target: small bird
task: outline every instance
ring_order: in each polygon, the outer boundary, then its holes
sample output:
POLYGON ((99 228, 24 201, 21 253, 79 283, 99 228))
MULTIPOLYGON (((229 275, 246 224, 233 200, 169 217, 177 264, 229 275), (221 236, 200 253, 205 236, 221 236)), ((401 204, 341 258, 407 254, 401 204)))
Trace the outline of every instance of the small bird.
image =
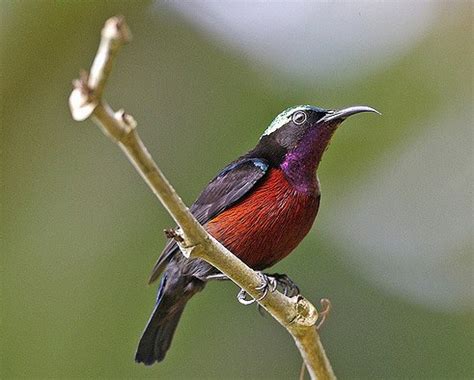
MULTIPOLYGON (((287 109, 278 115, 264 132, 255 148, 226 166, 206 187, 189 210, 209 233, 250 267, 258 271, 268 268, 291 253, 310 230, 317 214, 320 202, 320 188, 317 171, 321 158, 338 126, 349 116, 363 112, 379 112, 368 106, 355 106, 337 110, 329 110, 307 105, 301 105, 287 109)), ((135 361, 150 365, 164 359, 184 308, 190 298, 205 287, 207 281, 224 276, 220 272, 202 259, 187 259, 181 254, 175 241, 170 238, 153 269, 148 283, 152 283, 162 275, 155 306, 138 345, 135 361)), ((283 282, 283 286, 293 283, 284 275, 274 274, 272 279, 283 282)))

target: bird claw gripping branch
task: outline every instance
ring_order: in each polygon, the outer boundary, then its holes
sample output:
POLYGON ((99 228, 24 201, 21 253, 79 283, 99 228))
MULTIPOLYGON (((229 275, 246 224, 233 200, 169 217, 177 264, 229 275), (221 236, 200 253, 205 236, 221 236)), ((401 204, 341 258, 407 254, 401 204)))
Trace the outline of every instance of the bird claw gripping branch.
POLYGON ((256 301, 258 302, 265 298, 269 291, 274 292, 277 287, 277 283, 274 278, 270 277, 263 273, 259 273, 262 279, 262 284, 257 287, 256 286, 256 290, 261 292, 262 294, 258 299, 252 298, 247 300, 247 292, 243 289, 240 290, 237 296, 237 300, 244 305, 248 305, 252 304, 256 301))
POLYGON ((300 292, 299 288, 294 281, 289 278, 286 274, 272 273, 274 274, 268 274, 268 276, 273 278, 277 281, 278 286, 284 295, 291 298, 300 294, 300 292))
POLYGON ((252 298, 247 300, 247 292, 241 288, 237 296, 238 301, 242 304, 247 305, 253 304, 256 300, 258 302, 265 298, 269 291, 274 292, 279 286, 285 296, 291 297, 295 296, 299 294, 299 289, 295 283, 285 274, 280 274, 276 273, 272 274, 259 273, 262 278, 262 284, 255 289, 263 294, 257 299, 252 298))

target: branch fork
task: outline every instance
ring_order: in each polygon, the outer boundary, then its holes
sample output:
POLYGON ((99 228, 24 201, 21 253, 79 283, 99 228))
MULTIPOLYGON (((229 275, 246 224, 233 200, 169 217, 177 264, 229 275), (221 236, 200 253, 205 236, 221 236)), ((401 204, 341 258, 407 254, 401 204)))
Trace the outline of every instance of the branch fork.
MULTIPOLYGON (((80 78, 73 82, 73 90, 69 98, 69 104, 73 120, 82 121, 90 118, 99 126, 101 130, 119 146, 178 225, 177 229, 164 231, 176 240, 183 254, 187 257, 199 257, 214 266, 255 299, 292 335, 312 379, 336 379, 317 332, 319 314, 315 307, 301 295, 289 298, 277 291, 269 292, 260 300, 258 288, 261 284, 261 276, 245 264, 205 231, 189 211, 154 161, 137 133, 137 124, 133 117, 122 110, 114 112, 103 98, 103 92, 112 68, 114 59, 123 45, 131 40, 131 33, 122 15, 108 19, 102 31, 100 44, 89 74, 82 72, 80 78)), ((322 312, 323 321, 326 313, 322 312)))

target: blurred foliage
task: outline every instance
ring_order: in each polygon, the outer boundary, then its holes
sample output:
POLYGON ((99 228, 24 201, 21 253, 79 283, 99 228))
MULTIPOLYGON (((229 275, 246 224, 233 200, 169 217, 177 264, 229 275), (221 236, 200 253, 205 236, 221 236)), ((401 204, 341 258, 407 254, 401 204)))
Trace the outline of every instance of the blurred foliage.
POLYGON ((188 305, 166 361, 149 369, 133 363, 134 349, 153 305, 155 289, 145 287, 147 276, 165 240, 162 230, 173 223, 116 147, 105 140, 90 122, 78 124, 71 121, 66 101, 79 68, 88 68, 95 52, 102 24, 111 14, 125 14, 135 38, 118 59, 105 96, 115 108, 123 107, 138 119, 141 136, 167 176, 188 203, 224 164, 253 146, 263 129, 280 110, 292 104, 308 103, 327 107, 361 103, 373 105, 384 113, 383 119, 364 117, 351 120, 352 126, 338 133, 322 165, 323 203, 316 227, 295 253, 274 268, 289 274, 311 300, 329 296, 335 309, 323 328, 322 339, 339 378, 472 378, 473 334, 472 313, 447 312, 419 305, 377 287, 344 260, 338 242, 330 238, 324 222, 342 191, 349 191, 367 180, 379 157, 406 144, 431 126, 422 122, 445 105, 451 114, 472 112, 472 47, 465 41, 472 37, 472 5, 467 2, 443 18, 415 48, 370 76, 349 81, 346 86, 333 87, 328 76, 315 88, 286 79, 269 70, 255 68, 243 57, 221 50, 167 8, 153 9, 151 2, 59 1, 1 2, 1 48, 2 234, 2 335, 1 378, 296 378, 301 361, 290 337, 269 316, 261 318, 254 308, 244 308, 235 301, 236 288, 231 284, 211 284, 188 305), (418 130, 409 129, 415 123, 420 126, 418 130))

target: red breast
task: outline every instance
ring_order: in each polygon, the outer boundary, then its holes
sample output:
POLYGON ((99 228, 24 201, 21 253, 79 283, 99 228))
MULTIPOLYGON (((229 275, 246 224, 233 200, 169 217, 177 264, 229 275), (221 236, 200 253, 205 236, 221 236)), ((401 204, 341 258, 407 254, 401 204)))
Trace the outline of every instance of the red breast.
POLYGON ((310 230, 318 210, 320 197, 318 193, 312 192, 308 193, 299 191, 290 184, 282 171, 278 169, 270 169, 265 179, 254 188, 251 193, 207 223, 205 227, 214 237, 248 265, 257 270, 265 269, 288 255, 300 242, 310 230))

